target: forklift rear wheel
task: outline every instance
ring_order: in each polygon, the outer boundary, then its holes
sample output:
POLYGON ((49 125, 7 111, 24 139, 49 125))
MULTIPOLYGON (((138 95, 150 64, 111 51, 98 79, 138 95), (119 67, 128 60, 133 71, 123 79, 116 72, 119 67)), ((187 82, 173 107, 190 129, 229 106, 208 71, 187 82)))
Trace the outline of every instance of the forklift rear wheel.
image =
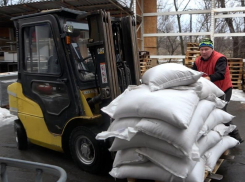
POLYGON ((15 122, 14 126, 15 128, 15 135, 16 139, 17 147, 19 150, 26 150, 28 147, 28 142, 26 132, 23 126, 20 122, 15 122))
POLYGON ((85 171, 96 174, 101 173, 105 167, 107 161, 106 160, 106 156, 104 147, 101 145, 101 141, 96 140, 95 137, 95 133, 94 133, 89 129, 81 126, 74 129, 71 134, 69 142, 70 147, 71 155, 73 159, 77 164, 77 165, 85 171))

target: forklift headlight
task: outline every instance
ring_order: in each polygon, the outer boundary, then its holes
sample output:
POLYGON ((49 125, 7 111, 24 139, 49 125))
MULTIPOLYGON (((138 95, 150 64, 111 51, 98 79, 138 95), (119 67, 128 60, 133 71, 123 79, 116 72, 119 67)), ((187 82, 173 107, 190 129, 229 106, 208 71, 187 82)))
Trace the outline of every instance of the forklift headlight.
POLYGON ((73 33, 73 29, 74 30, 72 25, 69 25, 65 24, 64 27, 64 31, 69 33, 73 33))

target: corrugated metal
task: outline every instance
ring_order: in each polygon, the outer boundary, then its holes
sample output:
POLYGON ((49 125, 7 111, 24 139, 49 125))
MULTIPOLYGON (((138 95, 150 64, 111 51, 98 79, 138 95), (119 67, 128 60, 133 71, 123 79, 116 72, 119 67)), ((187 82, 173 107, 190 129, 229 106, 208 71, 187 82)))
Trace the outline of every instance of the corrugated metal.
POLYGON ((19 16, 34 13, 41 12, 39 11, 50 9, 57 9, 61 7, 69 8, 77 10, 88 11, 92 11, 100 9, 103 9, 107 11, 110 11, 112 15, 125 15, 130 14, 132 15, 133 13, 128 7, 124 5, 120 1, 120 3, 115 0, 52 0, 54 1, 46 0, 48 1, 37 2, 27 3, 15 5, 8 6, 4 6, 0 7, 0 26, 8 25, 3 23, 8 22, 9 22, 11 17, 19 16))

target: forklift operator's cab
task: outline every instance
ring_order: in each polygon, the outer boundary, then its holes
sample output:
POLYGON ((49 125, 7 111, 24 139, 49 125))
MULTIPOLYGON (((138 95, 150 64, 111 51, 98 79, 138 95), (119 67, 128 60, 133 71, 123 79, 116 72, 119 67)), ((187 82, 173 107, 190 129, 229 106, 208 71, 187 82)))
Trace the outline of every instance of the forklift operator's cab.
POLYGON ((16 30, 16 35, 19 67, 18 74, 18 81, 8 87, 10 111, 19 117, 15 122, 16 141, 20 150, 26 149, 29 142, 57 151, 70 153, 75 162, 84 170, 93 173, 101 173, 111 159, 108 149, 109 141, 103 142, 94 139, 97 133, 107 129, 110 123, 110 118, 99 111, 101 108, 107 105, 115 98, 126 89, 129 84, 139 84, 140 73, 138 59, 134 20, 130 17, 126 17, 118 19, 111 19, 110 14, 100 10, 95 12, 89 13, 62 8, 62 9, 45 12, 13 18, 16 30))

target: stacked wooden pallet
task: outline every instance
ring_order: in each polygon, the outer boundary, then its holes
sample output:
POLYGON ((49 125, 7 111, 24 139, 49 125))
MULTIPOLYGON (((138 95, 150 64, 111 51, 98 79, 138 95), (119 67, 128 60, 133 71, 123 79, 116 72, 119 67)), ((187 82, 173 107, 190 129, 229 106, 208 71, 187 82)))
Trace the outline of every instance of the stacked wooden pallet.
POLYGON ((232 84, 234 89, 240 89, 241 91, 242 87, 242 83, 243 69, 243 59, 241 58, 227 58, 230 71, 231 78, 232 84))
POLYGON ((184 65, 190 68, 192 68, 196 58, 199 56, 200 56, 200 52, 199 50, 198 43, 196 43, 188 42, 187 45, 187 49, 185 58, 185 62, 184 65))
POLYGON ((140 65, 141 75, 143 75, 147 69, 151 68, 152 66, 151 67, 151 62, 152 60, 150 58, 150 53, 147 51, 139 51, 139 57, 140 65))

